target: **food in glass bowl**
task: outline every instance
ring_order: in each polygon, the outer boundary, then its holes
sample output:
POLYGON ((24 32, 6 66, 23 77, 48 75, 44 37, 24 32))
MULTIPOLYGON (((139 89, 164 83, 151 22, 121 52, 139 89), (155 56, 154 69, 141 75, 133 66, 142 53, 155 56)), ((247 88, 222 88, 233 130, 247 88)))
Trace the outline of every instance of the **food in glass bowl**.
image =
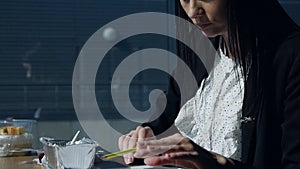
POLYGON ((30 152, 28 149, 32 148, 33 136, 31 132, 31 127, 29 131, 27 126, 31 126, 33 121, 29 120, 21 120, 22 122, 21 124, 19 120, 11 120, 7 121, 1 121, 0 124, 0 156, 10 156, 25 155, 29 152, 30 152))

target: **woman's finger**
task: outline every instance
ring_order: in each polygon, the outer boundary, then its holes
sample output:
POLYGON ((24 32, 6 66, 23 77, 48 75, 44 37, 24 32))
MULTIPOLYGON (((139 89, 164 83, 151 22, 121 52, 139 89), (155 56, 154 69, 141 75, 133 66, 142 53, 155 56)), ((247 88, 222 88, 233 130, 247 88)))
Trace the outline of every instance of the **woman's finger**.
MULTIPOLYGON (((137 133, 134 130, 132 131, 123 138, 122 147, 121 151, 122 150, 126 150, 132 148, 134 147, 132 146, 135 146, 137 138, 136 137, 137 137, 135 133, 137 133), (133 135, 135 138, 132 138, 133 135)), ((126 155, 123 155, 124 161, 127 165, 128 164, 133 162, 133 154, 125 154, 126 155)))
MULTIPOLYGON (((184 155, 186 151, 187 152, 186 155, 191 154, 189 155, 193 155, 197 154, 197 151, 194 150, 192 145, 190 144, 181 144, 177 145, 166 145, 162 146, 158 145, 144 146, 137 146, 138 150, 134 155, 135 157, 140 158, 144 158, 156 155, 163 154, 180 153, 182 152, 184 155)), ((138 145, 140 145, 139 143, 138 145)))
MULTIPOLYGON (((138 141, 138 134, 137 132, 133 132, 127 137, 129 137, 128 146, 126 149, 130 149, 136 147, 137 139, 138 141)), ((127 154, 127 164, 132 163, 134 160, 134 153, 131 153, 127 154)))
POLYGON ((137 149, 137 150, 134 155, 134 157, 139 158, 145 158, 161 154, 166 151, 163 150, 167 149, 166 146, 162 147, 163 146, 150 146, 152 147, 141 145, 142 144, 138 144, 137 149))
POLYGON ((123 150, 123 143, 126 136, 124 135, 123 135, 119 138, 118 143, 118 145, 120 150, 123 150))
POLYGON ((190 144, 188 139, 178 134, 177 136, 175 133, 175 135, 158 140, 144 141, 140 141, 137 143, 137 147, 138 151, 136 152, 134 156, 139 158, 151 156, 161 154, 171 150, 177 150, 181 148, 182 149, 186 148, 186 150, 190 150, 194 147, 190 144))
MULTIPOLYGON (((125 137, 123 141, 123 146, 122 144, 123 149, 121 150, 125 150, 128 149, 129 140, 130 136, 126 135, 125 136, 125 137)), ((124 156, 123 154, 124 161, 127 165, 128 162, 128 157, 126 153, 124 156)))
POLYGON ((154 152, 165 153, 182 152, 186 152, 195 151, 193 145, 189 143, 185 143, 185 144, 172 145, 162 146, 150 146, 146 147, 149 148, 147 149, 154 152))
POLYGON ((174 135, 167 137, 157 140, 153 140, 147 141, 142 142, 141 144, 146 144, 147 146, 156 145, 164 146, 167 145, 176 145, 182 142, 182 143, 186 141, 184 140, 188 140, 188 139, 179 134, 174 134, 174 135))
POLYGON ((168 157, 162 156, 157 157, 157 156, 155 157, 151 157, 144 159, 144 163, 147 165, 152 166, 169 165, 173 165, 185 168, 196 168, 196 167, 193 162, 191 162, 188 160, 173 159, 168 157))
POLYGON ((165 153, 165 156, 171 158, 175 159, 179 157, 188 156, 197 156, 198 154, 198 152, 194 151, 182 151, 178 152, 175 152, 165 153))
POLYGON ((154 140, 155 138, 154 134, 151 128, 149 127, 143 127, 139 126, 137 129, 138 135, 138 141, 145 141, 154 140))

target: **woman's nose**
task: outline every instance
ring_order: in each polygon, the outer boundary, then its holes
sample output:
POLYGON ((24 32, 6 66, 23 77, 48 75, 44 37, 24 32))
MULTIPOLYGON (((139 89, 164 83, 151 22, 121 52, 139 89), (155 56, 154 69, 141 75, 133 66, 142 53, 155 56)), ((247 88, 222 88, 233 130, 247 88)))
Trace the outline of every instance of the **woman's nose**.
POLYGON ((189 7, 188 15, 190 18, 194 18, 202 14, 203 14, 203 10, 200 4, 201 3, 196 1, 198 0, 190 0, 189 7))

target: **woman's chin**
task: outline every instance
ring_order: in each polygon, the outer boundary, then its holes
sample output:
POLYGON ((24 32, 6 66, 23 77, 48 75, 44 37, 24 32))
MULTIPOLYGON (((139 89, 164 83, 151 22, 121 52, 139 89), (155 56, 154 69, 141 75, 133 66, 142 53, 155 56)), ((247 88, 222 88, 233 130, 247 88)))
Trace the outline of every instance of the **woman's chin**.
POLYGON ((208 38, 213 38, 219 35, 208 31, 205 31, 201 30, 204 36, 206 36, 208 38))

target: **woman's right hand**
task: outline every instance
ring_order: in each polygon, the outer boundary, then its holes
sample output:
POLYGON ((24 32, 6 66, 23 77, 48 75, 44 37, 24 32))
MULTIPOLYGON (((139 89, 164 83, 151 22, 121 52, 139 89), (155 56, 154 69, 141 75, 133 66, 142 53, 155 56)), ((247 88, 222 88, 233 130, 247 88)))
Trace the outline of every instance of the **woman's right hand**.
MULTIPOLYGON (((150 127, 146 127, 138 126, 136 129, 131 131, 127 134, 120 137, 118 142, 119 148, 121 151, 129 149, 136 147, 137 142, 140 141, 145 141, 154 140, 155 138, 155 136, 151 128, 150 127)), ((125 163, 128 164, 132 163, 134 160, 133 153, 130 153, 123 156, 124 160, 125 163)))

